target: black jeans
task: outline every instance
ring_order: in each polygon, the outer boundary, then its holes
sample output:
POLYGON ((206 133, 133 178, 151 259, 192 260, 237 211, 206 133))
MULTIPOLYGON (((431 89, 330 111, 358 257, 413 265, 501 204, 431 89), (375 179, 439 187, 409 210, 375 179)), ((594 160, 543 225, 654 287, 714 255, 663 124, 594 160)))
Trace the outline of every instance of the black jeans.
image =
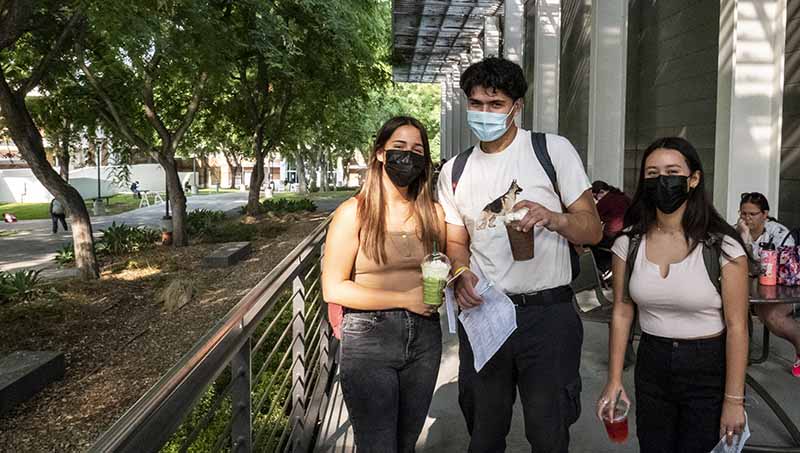
POLYGON ((358 453, 379 452, 384 453, 413 452, 427 415, 435 387, 442 353, 441 331, 438 315, 425 317, 402 310, 380 311, 346 311, 342 326, 340 377, 344 399, 355 434, 356 445, 358 453))
POLYGON ((725 357, 725 335, 709 339, 695 340, 675 340, 653 336, 643 333, 639 347, 635 371, 636 416, 637 432, 641 453, 708 453, 720 440, 720 421, 724 396, 726 362, 725 357))
POLYGON ((561 303, 549 305, 528 305, 516 308, 517 328, 502 347, 479 372, 475 371, 472 351, 465 332, 459 323, 460 352, 459 383, 459 401, 471 437, 468 451, 474 453, 492 453, 505 451, 507 435, 510 429, 513 407, 518 387, 524 413, 525 433, 533 453, 567 453, 569 444, 569 427, 579 418, 581 382, 579 371, 581 349, 583 337, 583 326, 572 304, 572 291, 567 289, 558 294, 561 303))
POLYGON ((57 233, 58 229, 58 223, 60 222, 64 230, 64 231, 68 231, 68 228, 65 219, 65 214, 51 214, 52 222, 52 231, 53 233, 57 233))

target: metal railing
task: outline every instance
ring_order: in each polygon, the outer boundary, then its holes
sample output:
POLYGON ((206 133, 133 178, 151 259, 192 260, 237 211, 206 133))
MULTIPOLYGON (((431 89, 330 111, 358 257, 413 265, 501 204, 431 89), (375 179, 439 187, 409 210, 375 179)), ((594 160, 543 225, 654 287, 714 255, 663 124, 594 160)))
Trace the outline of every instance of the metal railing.
POLYGON ((309 452, 314 445, 320 419, 324 415, 335 368, 337 341, 331 334, 321 293, 320 264, 329 219, 318 227, 257 285, 131 408, 104 433, 91 448, 92 452, 145 452, 228 451, 232 452, 273 451, 309 452))

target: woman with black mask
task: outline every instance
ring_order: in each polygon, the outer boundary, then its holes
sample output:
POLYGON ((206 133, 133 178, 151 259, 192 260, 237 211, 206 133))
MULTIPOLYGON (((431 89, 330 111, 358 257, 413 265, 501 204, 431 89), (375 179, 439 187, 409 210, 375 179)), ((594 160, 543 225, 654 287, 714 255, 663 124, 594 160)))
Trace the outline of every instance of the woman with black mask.
POLYGON ((359 194, 343 203, 335 212, 328 231, 323 261, 322 286, 325 302, 344 307, 344 318, 341 327, 341 350, 340 375, 344 399, 355 434, 358 452, 413 452, 427 414, 434 390, 441 357, 441 331, 436 307, 423 303, 421 263, 437 241, 441 250, 446 241, 443 208, 433 201, 430 180, 433 169, 426 129, 414 118, 398 117, 388 121, 377 134, 367 170, 366 181, 359 194))
POLYGON ((744 383, 748 352, 747 312, 748 294, 747 258, 740 236, 715 210, 705 191, 703 169, 695 148, 683 138, 672 137, 657 140, 644 152, 637 191, 625 218, 625 229, 614 245, 613 271, 614 303, 610 340, 608 382, 597 404, 598 417, 614 409, 610 402, 619 396, 629 402, 622 384, 623 359, 634 314, 634 303, 638 308, 642 334, 635 371, 636 413, 637 434, 642 452, 707 453, 724 437, 729 444, 744 427, 744 383))

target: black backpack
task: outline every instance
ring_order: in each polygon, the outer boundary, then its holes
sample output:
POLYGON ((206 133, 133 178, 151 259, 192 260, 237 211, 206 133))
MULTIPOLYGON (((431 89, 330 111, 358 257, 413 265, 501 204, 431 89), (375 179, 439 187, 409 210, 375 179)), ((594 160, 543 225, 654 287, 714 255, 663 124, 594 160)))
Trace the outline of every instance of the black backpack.
MULTIPOLYGON (((531 143, 538 161, 548 176, 555 192, 561 202, 563 212, 568 212, 561 199, 561 195, 557 179, 556 171, 552 163, 547 147, 545 133, 531 132, 531 143)), ((474 147, 470 147, 456 156, 452 171, 452 188, 454 193, 460 179, 462 175, 468 159, 471 154, 474 147)), ((570 243, 570 259, 572 280, 574 281, 580 272, 580 261, 578 253, 574 245, 570 243)))
MULTIPOLYGON (((718 293, 722 295, 721 284, 721 269, 719 261, 721 250, 722 237, 718 235, 711 235, 708 239, 697 246, 702 246, 703 261, 709 278, 714 285, 718 293)), ((642 236, 638 234, 629 236, 629 244, 626 262, 625 288, 624 293, 627 298, 630 298, 629 291, 629 286, 630 280, 634 267, 635 261, 641 242, 642 236)))

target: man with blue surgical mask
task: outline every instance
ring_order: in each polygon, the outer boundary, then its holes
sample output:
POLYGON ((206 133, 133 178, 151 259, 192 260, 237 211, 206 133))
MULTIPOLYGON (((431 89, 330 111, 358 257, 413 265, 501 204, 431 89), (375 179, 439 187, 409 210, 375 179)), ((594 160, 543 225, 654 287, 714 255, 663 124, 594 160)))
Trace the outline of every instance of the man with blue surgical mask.
POLYGON ((533 134, 516 126, 513 118, 520 113, 527 86, 522 70, 517 64, 501 58, 489 58, 472 65, 461 76, 460 85, 468 99, 467 123, 481 142, 446 162, 438 179, 438 198, 445 212, 447 225, 447 251, 455 271, 467 268, 455 282, 456 300, 463 311, 484 303, 474 288, 481 275, 507 294, 516 307, 517 328, 501 348, 479 372, 475 370, 472 349, 463 328, 459 325, 459 402, 471 436, 469 452, 500 452, 506 450, 505 438, 510 428, 514 401, 518 390, 524 412, 526 436, 534 453, 567 453, 569 444, 569 427, 579 418, 581 385, 579 367, 583 333, 582 324, 572 304, 573 294, 569 286, 573 278, 571 244, 594 245, 602 239, 602 228, 591 192, 591 186, 578 153, 566 138, 552 134, 533 134), (506 224, 513 217, 519 221, 506 224))

